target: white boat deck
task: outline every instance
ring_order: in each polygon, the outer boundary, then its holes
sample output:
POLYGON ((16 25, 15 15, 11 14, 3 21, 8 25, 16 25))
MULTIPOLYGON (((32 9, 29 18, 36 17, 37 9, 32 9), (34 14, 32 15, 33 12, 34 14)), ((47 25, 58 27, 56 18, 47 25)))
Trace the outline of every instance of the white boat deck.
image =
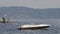
POLYGON ((49 26, 51 25, 45 24, 33 25, 35 24, 31 25, 27 24, 28 25, 22 25, 21 28, 25 28, 34 27, 42 27, 49 26))

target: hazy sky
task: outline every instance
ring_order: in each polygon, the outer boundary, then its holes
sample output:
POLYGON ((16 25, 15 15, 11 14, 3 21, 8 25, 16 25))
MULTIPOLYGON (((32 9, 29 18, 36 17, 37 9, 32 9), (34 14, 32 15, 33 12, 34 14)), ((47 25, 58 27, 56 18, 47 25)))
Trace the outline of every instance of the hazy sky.
POLYGON ((60 8, 60 0, 0 0, 0 7, 7 6, 22 6, 34 8, 60 8))

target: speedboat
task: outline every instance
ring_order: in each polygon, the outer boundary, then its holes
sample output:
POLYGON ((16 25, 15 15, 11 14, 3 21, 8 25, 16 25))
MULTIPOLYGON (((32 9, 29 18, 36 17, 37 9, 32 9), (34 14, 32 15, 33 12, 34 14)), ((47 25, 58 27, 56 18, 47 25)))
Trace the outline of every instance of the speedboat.
POLYGON ((0 19, 0 23, 7 23, 9 21, 7 20, 0 19))
POLYGON ((30 24, 32 25, 26 24, 28 25, 22 25, 18 27, 19 30, 24 29, 33 29, 31 30, 38 29, 44 29, 50 27, 50 25, 46 24, 36 24, 38 25, 34 24, 30 24))

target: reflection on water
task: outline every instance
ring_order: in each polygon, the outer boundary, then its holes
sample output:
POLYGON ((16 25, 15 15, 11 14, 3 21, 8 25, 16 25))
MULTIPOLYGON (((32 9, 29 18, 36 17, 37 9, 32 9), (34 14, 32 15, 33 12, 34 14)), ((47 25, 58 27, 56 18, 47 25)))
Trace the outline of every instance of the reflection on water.
MULTIPOLYGON (((51 27, 48 28, 48 29, 38 29, 38 30, 18 30, 18 27, 19 25, 26 24, 27 22, 5 23, 5 24, 4 23, 0 23, 0 34, 60 34, 60 26, 58 25, 59 24, 57 20, 55 24, 55 21, 54 22, 51 22, 49 21, 50 23, 48 23, 48 21, 44 21, 43 23, 45 24, 47 24, 47 23, 49 24, 51 24, 51 27), (56 24, 57 23, 57 24, 56 24)), ((30 23, 28 23, 29 25, 30 23)), ((59 21, 60 22, 60 21, 59 21)), ((42 23, 42 22, 41 23, 42 23)))

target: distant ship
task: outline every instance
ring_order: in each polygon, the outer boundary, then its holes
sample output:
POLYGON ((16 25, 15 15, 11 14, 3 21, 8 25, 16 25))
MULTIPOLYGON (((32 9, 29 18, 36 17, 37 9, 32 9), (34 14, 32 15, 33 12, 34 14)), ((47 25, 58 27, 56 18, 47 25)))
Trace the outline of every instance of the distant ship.
POLYGON ((0 18, 0 23, 7 23, 8 21, 8 20, 4 18, 0 18))
POLYGON ((9 21, 8 17, 9 18, 6 13, 4 16, 0 18, 0 23, 8 23, 9 21))
POLYGON ((30 24, 32 25, 26 24, 28 25, 22 25, 18 27, 19 30, 24 29, 29 29, 33 30, 38 29, 44 29, 50 27, 50 25, 46 24, 41 24, 35 25, 37 24, 30 24))

